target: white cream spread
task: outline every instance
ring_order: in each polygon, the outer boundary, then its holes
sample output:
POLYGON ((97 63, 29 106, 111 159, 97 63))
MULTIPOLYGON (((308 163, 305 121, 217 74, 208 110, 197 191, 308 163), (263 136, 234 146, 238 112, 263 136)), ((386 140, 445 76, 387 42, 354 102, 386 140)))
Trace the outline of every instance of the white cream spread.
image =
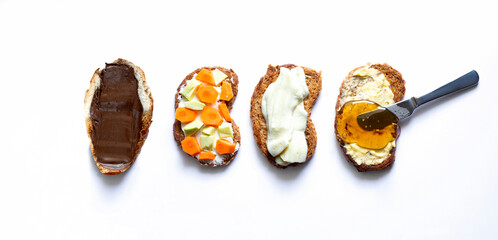
MULTIPOLYGON (((382 106, 386 106, 394 103, 394 94, 390 88, 390 84, 383 73, 369 65, 355 71, 350 79, 343 84, 343 94, 341 97, 340 106, 349 101, 356 100, 369 100, 377 103, 382 106)), ((395 147, 395 140, 390 142, 382 149, 375 150, 361 147, 355 143, 346 143, 345 145, 346 153, 351 156, 358 165, 364 164, 371 165, 382 163, 389 155, 392 148, 395 147)))
POLYGON ((306 84, 304 71, 300 66, 292 69, 280 68, 280 73, 276 81, 270 84, 263 95, 262 102, 262 112, 265 118, 267 127, 267 148, 270 154, 276 158, 276 162, 281 165, 286 165, 297 162, 305 162, 308 149, 305 134, 308 114, 304 108, 303 100, 308 96, 309 92, 308 88, 306 84))

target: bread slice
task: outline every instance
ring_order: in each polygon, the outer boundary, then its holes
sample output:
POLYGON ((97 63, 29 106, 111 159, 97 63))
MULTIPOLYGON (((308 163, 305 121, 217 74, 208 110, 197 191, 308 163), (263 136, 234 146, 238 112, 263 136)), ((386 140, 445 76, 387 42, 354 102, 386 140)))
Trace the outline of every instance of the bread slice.
MULTIPOLYGON (((138 82, 138 87, 137 92, 143 111, 141 118, 142 125, 137 143, 134 150, 135 154, 131 160, 131 163, 121 168, 111 168, 100 163, 94 148, 94 143, 90 140, 90 145, 95 163, 102 173, 108 175, 114 175, 119 174, 127 170, 135 161, 147 137, 149 128, 152 122, 153 104, 153 99, 149 87, 148 87, 144 73, 139 67, 128 61, 123 59, 118 59, 113 62, 114 63, 126 65, 132 68, 134 72, 135 78, 138 82)), ((94 98, 95 93, 100 90, 102 69, 97 69, 92 76, 89 89, 85 92, 84 106, 84 110, 86 127, 89 138, 91 139, 94 128, 90 112, 91 105, 94 98)))
MULTIPOLYGON (((393 103, 402 100, 405 92, 405 82, 399 72, 387 64, 367 64, 369 65, 358 67, 351 71, 342 83, 336 105, 336 112, 337 113, 346 102, 352 99, 357 100, 368 100, 376 102, 382 106, 388 103, 393 103), (389 88, 392 92, 392 99, 382 99, 386 102, 379 102, 378 98, 374 100, 373 98, 367 98, 365 99, 361 97, 360 86, 362 86, 369 81, 373 81, 373 78, 355 78, 354 75, 356 71, 365 68, 373 68, 385 76, 385 78, 389 83, 389 88)), ((349 155, 346 147, 348 143, 344 142, 338 133, 336 124, 335 125, 335 132, 337 140, 346 157, 360 172, 385 169, 393 164, 395 160, 395 151, 396 147, 395 143, 396 139, 394 140, 390 150, 386 156, 379 157, 372 154, 368 151, 365 153, 355 157, 350 154, 349 155)), ((396 135, 399 136, 399 127, 396 135)), ((337 114, 336 114, 335 123, 337 122, 337 114)))
MULTIPOLYGON (((181 88, 185 86, 187 81, 190 80, 203 69, 206 69, 212 71, 217 69, 227 75, 226 81, 230 83, 232 88, 233 98, 225 103, 229 111, 232 109, 235 100, 237 96, 238 90, 238 84, 239 82, 237 74, 231 69, 230 69, 217 66, 213 67, 205 67, 199 68, 194 71, 185 77, 178 87, 175 96, 175 112, 179 105, 182 97, 180 93, 181 88)), ((192 157, 198 161, 200 165, 214 167, 226 165, 230 164, 237 154, 238 152, 238 148, 234 153, 222 155, 222 162, 218 163, 215 161, 209 161, 201 160, 186 153, 184 153, 192 157)), ((175 119, 173 127, 173 132, 174 138, 178 145, 181 149, 181 143, 186 137, 182 129, 182 123, 175 119)), ((240 146, 241 142, 241 138, 239 128, 235 122, 232 118, 233 142, 240 146)))
MULTIPOLYGON (((252 122, 253 131, 256 142, 258 146, 269 162, 278 168, 284 169, 288 167, 295 167, 304 163, 292 163, 288 165, 280 165, 276 162, 274 157, 268 151, 266 142, 267 140, 267 130, 266 121, 263 115, 261 107, 263 95, 270 84, 276 81, 280 73, 280 67, 291 69, 299 66, 293 64, 287 64, 285 65, 273 66, 269 64, 266 75, 264 75, 256 86, 251 99, 251 105, 250 114, 252 122)), ((308 151, 306 157, 306 163, 312 158, 316 147, 317 137, 314 125, 310 117, 312 109, 321 91, 322 83, 321 73, 309 68, 303 67, 309 92, 308 96, 304 100, 304 107, 308 114, 307 127, 305 131, 305 135, 308 147, 308 151)))

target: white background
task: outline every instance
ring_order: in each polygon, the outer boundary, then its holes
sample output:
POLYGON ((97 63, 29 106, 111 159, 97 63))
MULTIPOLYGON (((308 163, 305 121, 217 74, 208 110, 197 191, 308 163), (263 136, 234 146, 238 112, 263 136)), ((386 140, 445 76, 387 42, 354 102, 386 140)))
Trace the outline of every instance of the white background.
POLYGON ((145 1, 0 1, 1 160, 0 185, 0 239, 367 239, 498 239, 498 202, 497 111, 495 94, 498 89, 498 15, 492 1, 413 1, 406 3, 395 1, 343 1, 336 3, 313 1, 174 1, 161 3, 145 1), (344 158, 335 140, 333 132, 334 107, 340 84, 350 70, 367 63, 387 62, 402 73, 407 87, 405 98, 424 94, 474 69, 481 75, 478 87, 422 107, 410 120, 403 122, 394 167, 380 172, 359 173, 344 158), (104 176, 97 169, 91 157, 83 116, 83 98, 93 72, 119 57, 130 60, 144 70, 154 99, 153 121, 148 137, 136 162, 126 173, 116 176, 104 176), (269 65, 292 63, 322 71, 323 89, 311 116, 318 132, 318 142, 315 154, 310 163, 297 168, 280 170, 267 163, 254 141, 249 114, 251 92, 269 65), (172 134, 174 118, 174 96, 177 86, 187 74, 199 67, 214 65, 233 68, 240 77, 239 93, 231 114, 240 127, 242 138, 240 152, 230 166, 213 169, 200 166, 177 147, 172 134))

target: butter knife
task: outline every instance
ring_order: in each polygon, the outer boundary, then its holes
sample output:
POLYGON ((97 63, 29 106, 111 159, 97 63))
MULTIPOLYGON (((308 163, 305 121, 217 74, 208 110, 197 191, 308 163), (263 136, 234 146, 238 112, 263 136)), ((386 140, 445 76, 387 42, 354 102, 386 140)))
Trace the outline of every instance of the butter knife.
POLYGON ((357 116, 357 121, 360 126, 361 127, 366 130, 374 130, 383 128, 393 123, 396 123, 405 119, 412 115, 415 109, 424 104, 439 98, 477 85, 479 81, 479 75, 474 69, 468 73, 449 83, 427 94, 420 97, 415 97, 393 104, 386 107, 382 107, 376 110, 361 114, 357 116))

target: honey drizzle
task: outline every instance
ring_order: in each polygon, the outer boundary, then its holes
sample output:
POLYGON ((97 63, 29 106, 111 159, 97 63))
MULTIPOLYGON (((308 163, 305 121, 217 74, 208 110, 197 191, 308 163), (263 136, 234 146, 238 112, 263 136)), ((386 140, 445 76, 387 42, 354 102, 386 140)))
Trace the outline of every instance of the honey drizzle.
POLYGON ((363 113, 379 109, 379 105, 370 101, 363 100, 359 101, 351 101, 344 104, 337 114, 336 119, 336 128, 339 135, 346 143, 356 143, 361 147, 371 149, 383 149, 388 143, 392 141, 397 137, 398 127, 397 122, 380 129, 370 130, 366 130, 360 127, 357 121, 357 116, 363 113))

